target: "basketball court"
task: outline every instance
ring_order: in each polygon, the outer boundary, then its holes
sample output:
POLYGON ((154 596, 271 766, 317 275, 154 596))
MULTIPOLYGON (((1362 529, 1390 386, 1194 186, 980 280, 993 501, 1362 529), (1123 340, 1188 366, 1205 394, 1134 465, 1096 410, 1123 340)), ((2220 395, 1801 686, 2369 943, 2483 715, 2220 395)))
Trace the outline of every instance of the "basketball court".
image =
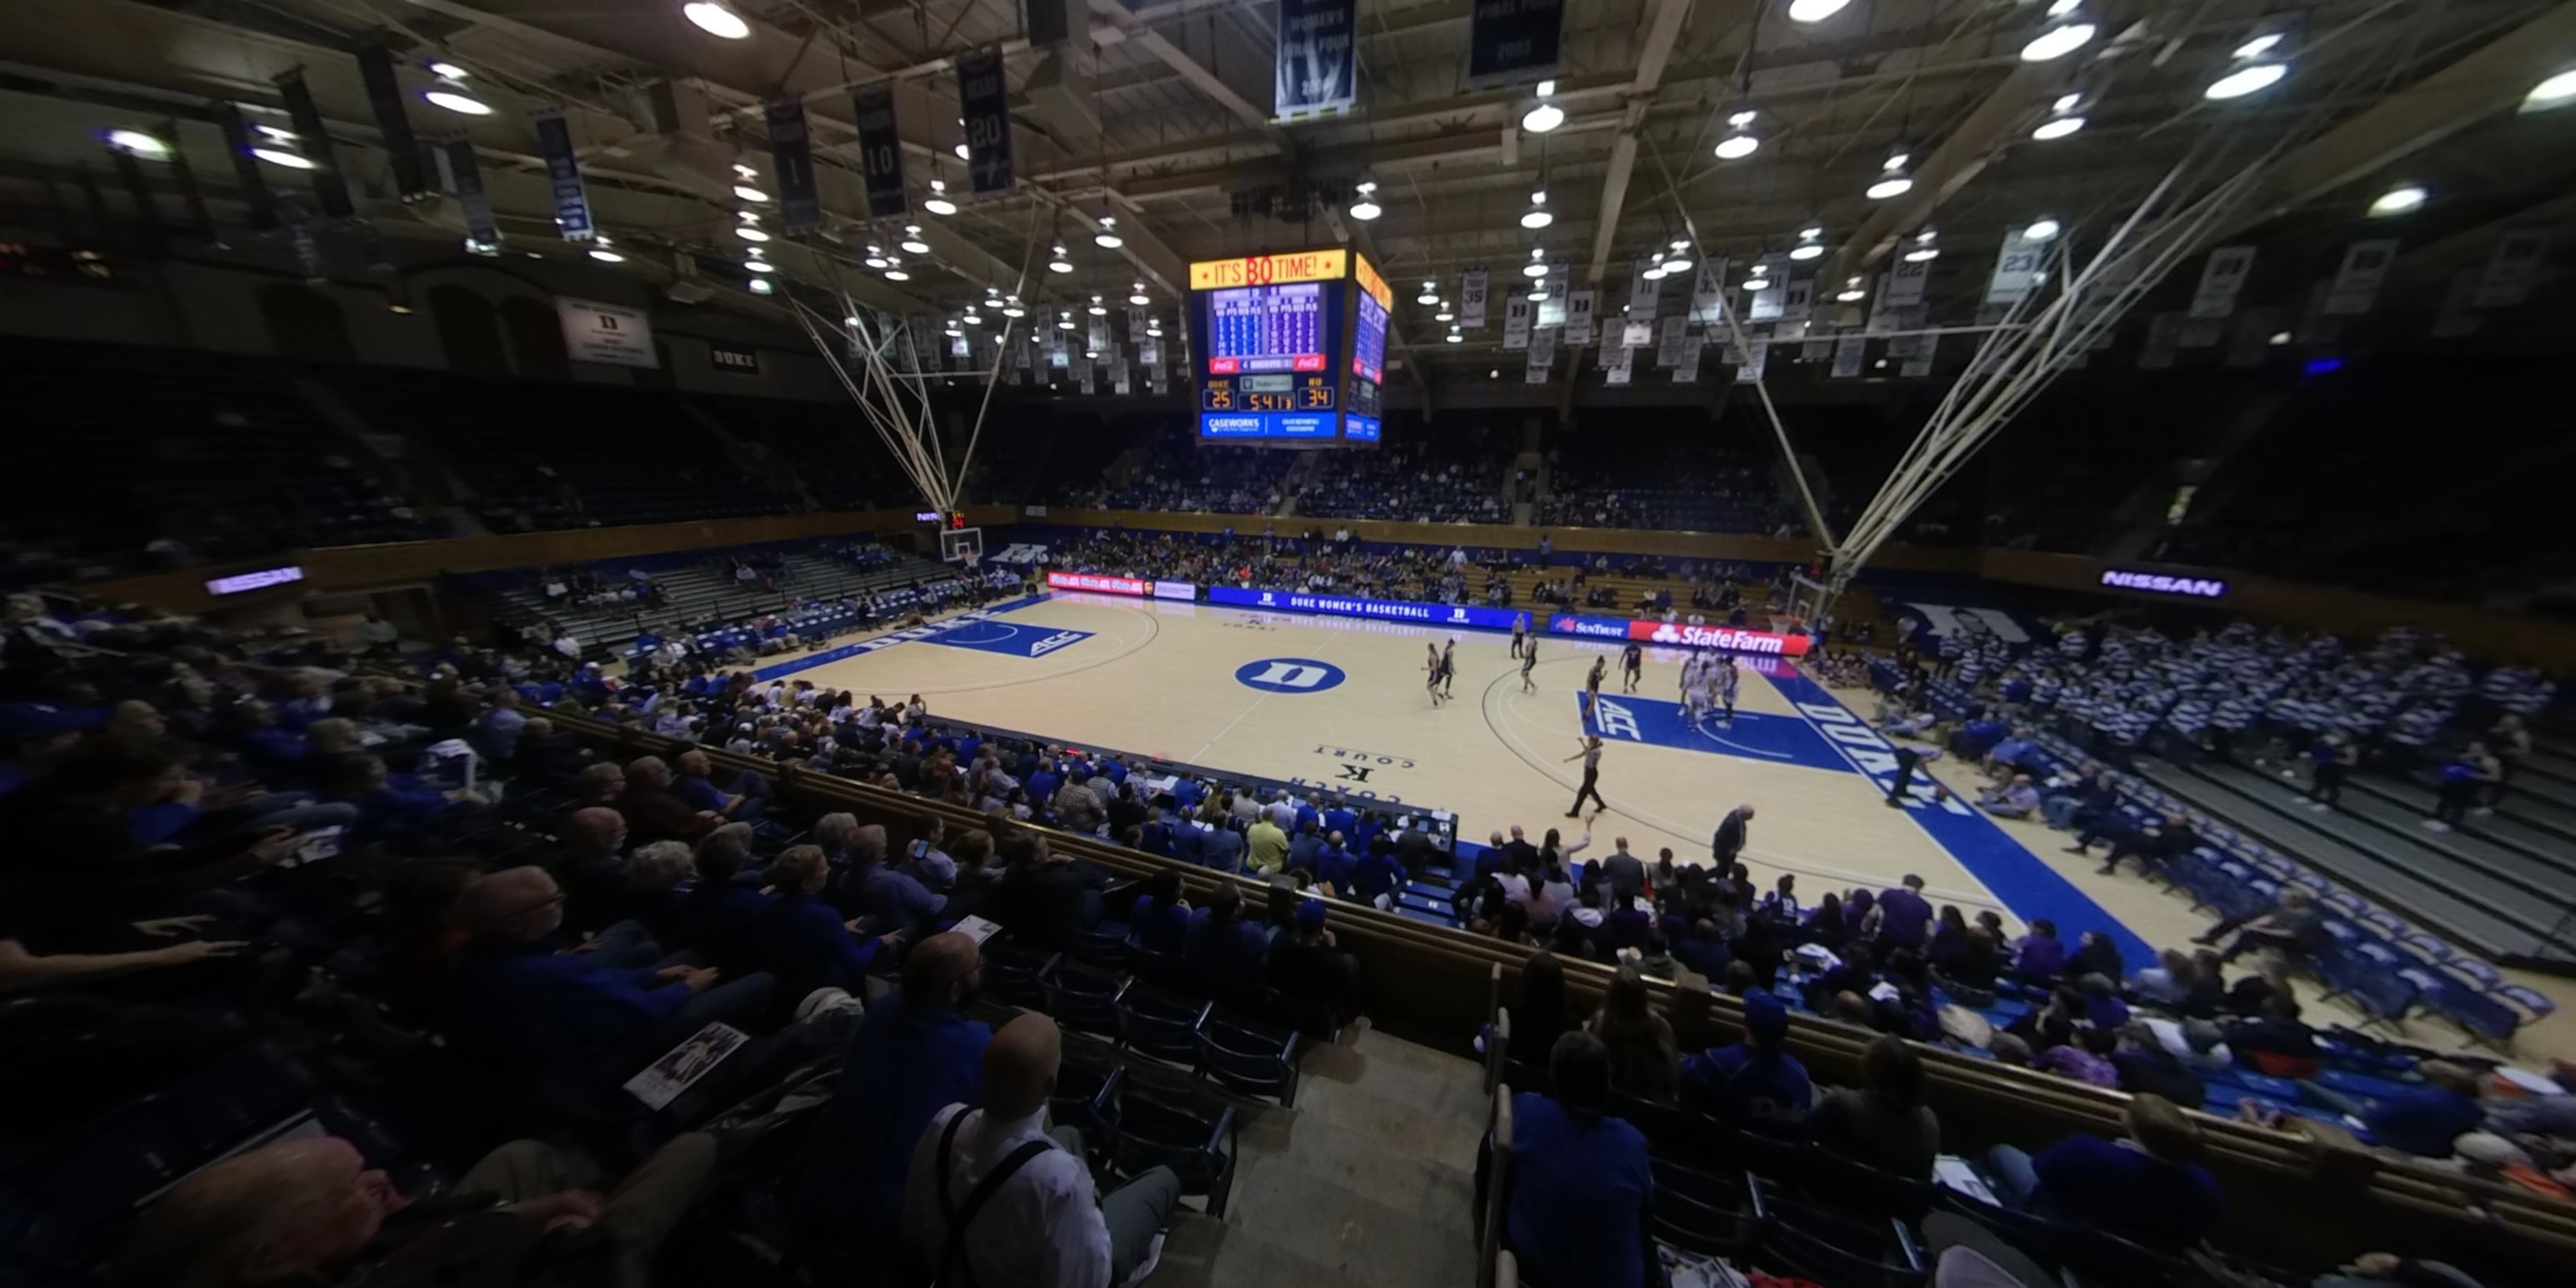
MULTIPOLYGON (((1728 809, 1750 803, 1757 811, 1744 857, 1760 886, 1793 872, 1804 901, 1854 886, 1881 888, 1920 873, 1934 901, 2000 911, 2013 926, 2048 916, 2065 931, 2121 927, 2122 952, 2138 962, 2204 924, 2134 877, 2092 878, 2093 861, 2055 853, 2066 839, 2034 822, 1997 821, 1957 801, 1935 802, 1920 772, 1910 808, 1885 806, 1891 749, 1835 696, 1784 659, 1745 656, 1736 719, 1691 718, 1677 700, 1682 650, 1648 648, 1637 694, 1620 693, 1617 644, 1542 637, 1530 694, 1503 633, 1060 592, 1002 605, 761 669, 895 701, 919 693, 935 717, 1261 777, 1314 784, 1412 809, 1451 811, 1469 841, 1520 823, 1534 841, 1551 826, 1577 840, 1587 825, 1563 816, 1579 783, 1578 740, 1587 729, 1604 735, 1601 789, 1611 809, 1592 823, 1590 857, 1607 853, 1618 836, 1649 862, 1665 846, 1685 861, 1707 861, 1711 835, 1728 809), (1424 690, 1426 646, 1456 639, 1455 699, 1435 709, 1424 690), (1582 710, 1582 681, 1596 657, 1611 660, 1598 718, 1582 710)), ((1983 774, 1935 764, 1935 776, 1974 790, 1983 774)))

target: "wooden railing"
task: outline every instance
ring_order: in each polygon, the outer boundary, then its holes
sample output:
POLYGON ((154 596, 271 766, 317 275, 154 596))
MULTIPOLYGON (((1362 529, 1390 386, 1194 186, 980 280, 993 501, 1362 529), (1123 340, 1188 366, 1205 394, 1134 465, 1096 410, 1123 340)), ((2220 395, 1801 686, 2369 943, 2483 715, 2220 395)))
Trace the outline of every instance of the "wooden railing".
MULTIPOLYGON (((2432 1256, 2470 1244, 2540 1275, 2561 1276, 2576 1247, 2576 1205, 2421 1163, 2203 1115, 2209 1165, 2228 1190, 2231 1246, 2298 1264, 2329 1264, 2375 1248, 2432 1256)), ((1330 913, 1337 942, 1359 961, 1371 1025, 1436 1048, 1467 1055, 1471 1037, 1492 1013, 1503 978, 1514 976, 1530 950, 1346 902, 1335 902, 1330 913)), ((2120 1135, 2126 1095, 1928 1046, 1921 1048, 1930 1096, 1951 1149, 1969 1142, 2007 1142, 2035 1147, 2076 1131, 2120 1135)), ((927 812, 952 828, 986 828, 992 821, 974 811, 811 772, 785 771, 766 759, 707 749, 721 771, 756 770, 777 779, 777 796, 802 811, 846 811, 899 833, 927 812)), ((1251 908, 1265 905, 1268 887, 1260 881, 1152 856, 1088 836, 1038 827, 1052 849, 1091 861, 1120 879, 1144 879, 1169 867, 1181 871, 1188 898, 1198 902, 1221 881, 1238 885, 1251 908)), ((1821 1082, 1857 1083, 1861 1053, 1875 1034, 1828 1020, 1801 1018, 1792 1029, 1788 1045, 1821 1082)), ((1741 1003, 1695 981, 1649 983, 1688 1044, 1694 1031, 1730 1036, 1741 1027, 1741 1003)), ((668 752, 674 744, 640 730, 558 715, 557 722, 620 760, 668 752)), ((1611 971, 1592 962, 1562 961, 1574 1014, 1586 1013, 1609 983, 1611 971)))

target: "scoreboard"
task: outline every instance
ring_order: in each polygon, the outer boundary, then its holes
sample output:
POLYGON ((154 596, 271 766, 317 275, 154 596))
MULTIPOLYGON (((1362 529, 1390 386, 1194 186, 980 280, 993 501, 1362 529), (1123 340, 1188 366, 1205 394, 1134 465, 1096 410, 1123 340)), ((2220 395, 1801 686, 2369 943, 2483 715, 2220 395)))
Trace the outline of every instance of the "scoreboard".
POLYGON ((1191 263, 1191 319, 1199 396, 1199 437, 1204 441, 1319 446, 1340 442, 1375 443, 1379 438, 1378 401, 1390 291, 1364 258, 1341 248, 1191 263))

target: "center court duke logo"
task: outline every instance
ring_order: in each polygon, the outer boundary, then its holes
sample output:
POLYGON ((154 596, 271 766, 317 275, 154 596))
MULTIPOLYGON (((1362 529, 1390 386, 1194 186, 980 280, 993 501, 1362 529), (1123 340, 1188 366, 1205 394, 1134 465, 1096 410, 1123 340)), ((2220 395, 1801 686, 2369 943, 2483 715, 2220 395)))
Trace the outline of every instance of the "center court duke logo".
POLYGON ((1318 692, 1340 686, 1348 677, 1341 668, 1318 660, 1298 658, 1275 658, 1258 660, 1244 664, 1235 671, 1235 680, 1245 686, 1272 693, 1305 693, 1318 692))

